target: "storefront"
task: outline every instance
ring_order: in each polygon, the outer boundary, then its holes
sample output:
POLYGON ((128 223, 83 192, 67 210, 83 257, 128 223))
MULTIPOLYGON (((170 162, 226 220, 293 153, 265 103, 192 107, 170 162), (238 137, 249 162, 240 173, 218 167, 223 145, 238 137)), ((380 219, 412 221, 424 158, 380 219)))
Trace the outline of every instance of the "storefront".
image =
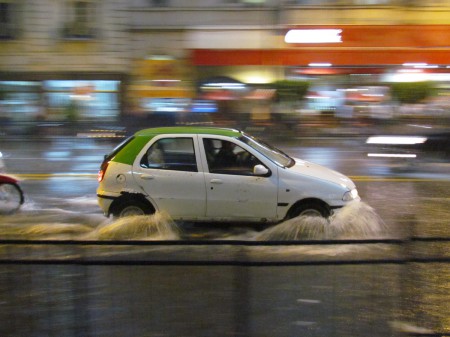
MULTIPOLYGON (((199 75, 208 74, 231 76, 245 83, 253 85, 269 85, 277 80, 300 80, 310 82, 311 94, 306 97, 304 109, 335 110, 340 106, 345 105, 345 98, 348 94, 347 90, 369 90, 386 93, 383 101, 389 97, 383 86, 390 82, 407 81, 431 81, 439 83, 441 87, 447 87, 450 82, 450 50, 447 39, 450 35, 450 25, 328 25, 326 26, 293 26, 280 29, 275 36, 270 37, 267 32, 259 36, 259 41, 267 41, 271 39, 273 47, 269 48, 258 48, 254 46, 247 48, 233 46, 233 36, 236 32, 230 33, 229 40, 224 39, 225 34, 221 32, 223 48, 195 48, 191 50, 192 62, 198 70, 199 75)), ((208 39, 213 40, 212 32, 208 39)))
POLYGON ((134 111, 141 114, 180 112, 185 111, 190 104, 191 99, 194 98, 194 89, 190 81, 189 67, 182 61, 167 55, 151 55, 144 59, 134 61, 130 84, 127 89, 127 98, 134 111))
POLYGON ((53 122, 95 121, 110 122, 116 121, 121 117, 122 85, 125 76, 118 74, 33 74, 28 73, 20 74, 9 74, 0 74, 0 119, 5 123, 46 121, 53 122))

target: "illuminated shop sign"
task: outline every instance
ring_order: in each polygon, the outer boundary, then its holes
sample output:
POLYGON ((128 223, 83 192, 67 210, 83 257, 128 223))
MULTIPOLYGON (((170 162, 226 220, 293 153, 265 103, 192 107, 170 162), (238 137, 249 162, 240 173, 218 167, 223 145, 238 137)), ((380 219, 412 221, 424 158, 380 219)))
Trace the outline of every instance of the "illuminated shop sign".
POLYGON ((288 43, 343 43, 341 34, 343 29, 293 29, 289 30, 285 36, 285 42, 288 43))

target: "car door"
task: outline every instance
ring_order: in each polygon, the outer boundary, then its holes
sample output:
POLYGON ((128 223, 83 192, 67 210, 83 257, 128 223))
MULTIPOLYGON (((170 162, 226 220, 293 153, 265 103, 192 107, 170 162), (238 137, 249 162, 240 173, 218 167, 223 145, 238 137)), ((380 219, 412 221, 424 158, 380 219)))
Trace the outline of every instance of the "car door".
POLYGON ((204 177, 203 172, 200 172, 198 162, 200 158, 198 146, 198 141, 194 141, 195 135, 168 135, 156 137, 151 140, 147 146, 143 148, 136 161, 133 168, 135 178, 141 189, 145 191, 156 205, 159 211, 167 211, 173 219, 197 219, 205 217, 206 203, 206 197, 204 177))
POLYGON ((202 158, 205 169, 206 195, 206 214, 208 218, 219 220, 235 220, 260 221, 264 219, 269 221, 276 219, 277 201, 277 185, 276 168, 272 167, 248 147, 237 140, 219 136, 201 135, 198 143, 203 146, 202 158), (258 176, 253 173, 253 167, 258 164, 262 164, 270 170, 266 176, 258 176), (228 153, 230 147, 234 147, 233 151, 237 158, 231 165, 224 165, 224 160, 219 156, 224 152, 227 159, 233 161, 232 154, 228 153), (229 149, 224 151, 224 147, 229 149))

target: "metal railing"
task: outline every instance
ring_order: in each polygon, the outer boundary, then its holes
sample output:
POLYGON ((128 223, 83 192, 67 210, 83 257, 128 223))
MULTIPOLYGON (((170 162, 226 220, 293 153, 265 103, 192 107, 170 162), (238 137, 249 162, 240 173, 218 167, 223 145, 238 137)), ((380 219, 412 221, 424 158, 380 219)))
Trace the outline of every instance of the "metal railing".
MULTIPOLYGON (((450 250, 446 248, 450 239, 445 237, 414 237, 405 239, 347 240, 264 241, 229 240, 119 241, 38 240, 6 239, 0 240, 0 264, 7 268, 13 268, 4 275, 0 271, 0 288, 13 292, 16 286, 26 282, 24 288, 51 284, 60 286, 59 267, 70 271, 66 277, 70 280, 75 279, 62 287, 73 297, 82 296, 89 304, 97 294, 88 289, 93 287, 114 288, 118 280, 123 282, 122 277, 117 278, 116 268, 126 267, 133 274, 124 278, 129 281, 136 282, 136 286, 160 278, 161 269, 182 274, 191 269, 197 271, 201 268, 206 276, 209 270, 214 270, 222 275, 215 279, 219 284, 208 285, 207 289, 198 289, 199 293, 211 291, 217 287, 231 293, 231 305, 225 306, 227 310, 233 312, 228 324, 233 336, 258 336, 254 331, 259 316, 251 310, 257 310, 254 295, 260 283, 278 273, 282 274, 288 271, 303 274, 305 270, 315 270, 320 267, 321 273, 339 273, 340 268, 361 268, 365 271, 375 268, 368 280, 376 280, 379 274, 388 266, 398 266, 392 273, 400 277, 399 283, 417 281, 408 279, 404 274, 411 266, 424 265, 437 265, 446 267, 450 262, 450 250), (378 254, 358 255, 343 258, 339 255, 315 258, 301 253, 281 254, 279 248, 293 249, 320 246, 324 247, 333 246, 351 246, 363 247, 386 247, 393 248, 378 254), (93 284, 91 273, 97 275, 97 268, 102 268, 102 274, 115 275, 108 278, 100 277, 106 284, 93 284), (33 274, 26 276, 16 274, 16 271, 24 271, 29 267, 37 273, 36 278, 43 277, 43 282, 35 282, 33 274), (415 250, 420 245, 439 247, 435 253, 432 249, 415 250), (253 273, 263 275, 262 279, 253 277, 253 273), (139 268, 137 273, 127 267, 139 268), (254 254, 262 250, 265 254, 254 254), (232 275, 225 276, 231 271, 232 275)), ((391 336, 420 336, 437 337, 450 336, 448 331, 424 331, 416 332, 407 330, 391 336)), ((11 302, 12 312, 23 309, 19 300, 15 305, 15 296, 7 295, 4 303, 11 302)), ((84 304, 74 304, 74 308, 67 313, 71 321, 77 321, 79 306, 84 304)), ((377 287, 367 295, 368 308, 372 297, 382 296, 382 291, 377 287)), ((55 319, 53 309, 48 309, 51 315, 45 318, 47 325, 53 325, 55 319)), ((48 289, 43 290, 50 298, 59 292, 48 285, 48 289)), ((114 325, 112 335, 120 335, 121 331, 119 326, 114 325)), ((341 332, 337 328, 327 336, 340 336, 341 332)), ((137 318, 132 318, 129 324, 144 324, 137 318)), ((335 305, 339 307, 339 295, 333 295, 335 305)), ((83 317, 90 319, 89 314, 93 309, 89 307, 83 317)), ((139 291, 131 289, 133 294, 125 297, 134 298, 139 291)), ((359 277, 356 273, 350 278, 357 283, 359 277)), ((194 301, 208 301, 200 295, 194 301)), ((317 336, 310 331, 303 336, 317 336)), ((39 311, 43 311, 43 303, 38 306, 39 311)), ((108 297, 111 306, 116 302, 108 297)), ((340 283, 340 277, 336 277, 335 283, 340 283)), ((382 336, 374 332, 373 336, 382 336)), ((31 301, 32 307, 37 305, 31 301)))

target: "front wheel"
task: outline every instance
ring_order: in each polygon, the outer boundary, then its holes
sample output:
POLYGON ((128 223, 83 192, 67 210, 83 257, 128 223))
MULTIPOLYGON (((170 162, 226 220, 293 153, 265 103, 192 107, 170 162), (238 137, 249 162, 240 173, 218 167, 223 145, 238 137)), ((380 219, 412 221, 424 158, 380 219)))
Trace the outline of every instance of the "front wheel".
POLYGON ((146 203, 140 200, 130 199, 132 200, 125 200, 121 202, 116 206, 112 212, 113 216, 116 217, 137 216, 153 214, 154 212, 153 208, 146 203))
POLYGON ((289 213, 288 218, 292 218, 300 216, 302 216, 319 217, 328 218, 331 214, 330 208, 326 206, 319 203, 305 203, 307 204, 302 204, 298 206, 289 213))
POLYGON ((18 210, 24 201, 24 195, 21 189, 17 184, 13 183, 0 183, 0 213, 5 214, 9 214, 14 212, 18 210))

